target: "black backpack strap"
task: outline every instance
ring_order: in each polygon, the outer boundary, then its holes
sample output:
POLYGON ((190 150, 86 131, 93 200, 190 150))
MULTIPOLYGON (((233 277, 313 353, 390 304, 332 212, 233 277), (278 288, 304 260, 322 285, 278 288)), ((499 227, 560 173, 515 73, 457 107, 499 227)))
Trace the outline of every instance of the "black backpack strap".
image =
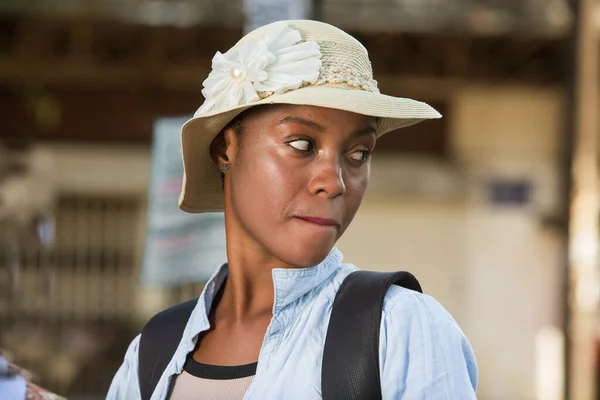
POLYGON ((413 275, 407 272, 386 273, 370 271, 356 271, 348 276, 341 285, 336 295, 329 323, 324 349, 322 369, 322 399, 327 400, 373 400, 382 399, 379 363, 379 347, 380 327, 384 298, 390 286, 394 284, 416 291, 422 292, 419 282, 413 275))
POLYGON ((157 314, 149 320, 143 329, 139 344, 138 355, 139 364, 138 373, 140 391, 142 400, 150 400, 151 397, 163 373, 174 354, 180 342, 185 328, 192 312, 199 299, 194 299, 167 309, 157 314))

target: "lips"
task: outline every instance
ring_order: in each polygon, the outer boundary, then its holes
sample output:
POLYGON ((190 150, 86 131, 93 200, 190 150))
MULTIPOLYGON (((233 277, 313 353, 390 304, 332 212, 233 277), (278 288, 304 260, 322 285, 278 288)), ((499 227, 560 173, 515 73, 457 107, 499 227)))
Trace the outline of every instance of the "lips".
POLYGON ((314 224, 322 226, 330 226, 335 227, 339 226, 339 223, 334 219, 317 217, 307 216, 299 216, 298 219, 314 224))

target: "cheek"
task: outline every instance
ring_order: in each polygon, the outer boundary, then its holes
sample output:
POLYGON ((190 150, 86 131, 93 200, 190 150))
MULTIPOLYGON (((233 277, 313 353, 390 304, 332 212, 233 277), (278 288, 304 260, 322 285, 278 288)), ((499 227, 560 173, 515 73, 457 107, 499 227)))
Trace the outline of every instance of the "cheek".
POLYGON ((284 160, 276 155, 266 153, 262 155, 242 160, 239 165, 240 171, 236 174, 233 186, 232 199, 236 208, 240 211, 239 215, 244 218, 250 219, 260 223, 256 227, 268 227, 278 220, 284 218, 286 207, 297 191, 299 177, 295 176, 294 170, 285 164, 284 160))
POLYGON ((344 229, 350 224, 362 202, 368 186, 369 178, 368 173, 346 179, 346 184, 345 207, 345 225, 344 229))
POLYGON ((301 177, 295 169, 290 167, 289 163, 286 163, 284 158, 280 157, 271 157, 266 161, 257 165, 255 169, 256 174, 262 176, 262 180, 255 190, 262 192, 256 194, 265 200, 264 208, 274 208, 270 211, 284 212, 285 207, 296 194, 301 181, 301 177))
POLYGON ((250 163, 244 165, 246 169, 238 174, 232 183, 235 189, 232 193, 231 201, 239 223, 246 235, 275 257, 288 264, 300 267, 309 267, 323 260, 330 250, 329 242, 321 240, 315 242, 314 232, 308 232, 288 218, 298 205, 299 198, 304 198, 303 187, 305 171, 296 166, 292 167, 283 159, 274 157, 268 161, 255 159, 250 163), (314 249, 319 245, 323 247, 322 251, 310 252, 306 249, 314 249))
POLYGON ((351 196, 357 196, 361 198, 363 197, 365 193, 368 186, 369 180, 369 175, 368 170, 362 173, 358 173, 354 176, 350 176, 346 181, 346 187, 348 192, 352 192, 351 196))

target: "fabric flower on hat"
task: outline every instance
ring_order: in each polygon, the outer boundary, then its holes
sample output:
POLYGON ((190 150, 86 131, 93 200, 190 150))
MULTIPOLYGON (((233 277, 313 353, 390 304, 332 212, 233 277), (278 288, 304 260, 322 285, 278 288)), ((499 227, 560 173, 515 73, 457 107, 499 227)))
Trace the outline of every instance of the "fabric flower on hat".
POLYGON ((313 84, 317 82, 321 66, 321 53, 318 43, 311 41, 303 42, 299 32, 284 23, 275 23, 271 28, 263 40, 245 43, 223 54, 218 51, 212 61, 212 70, 208 77, 203 83, 204 88, 202 92, 206 100, 198 110, 195 115, 231 108, 252 103, 261 99, 261 95, 275 93, 279 94, 296 89, 307 83, 313 84))

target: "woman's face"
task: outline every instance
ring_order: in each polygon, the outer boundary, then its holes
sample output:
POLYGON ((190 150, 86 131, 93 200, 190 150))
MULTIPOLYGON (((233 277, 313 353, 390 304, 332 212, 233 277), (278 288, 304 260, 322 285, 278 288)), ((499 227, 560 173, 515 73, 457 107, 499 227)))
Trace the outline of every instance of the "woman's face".
POLYGON ((352 221, 362 201, 369 180, 370 156, 376 143, 375 128, 377 119, 349 112, 312 106, 277 105, 259 109, 242 118, 240 135, 232 128, 225 130, 226 155, 219 160, 230 162, 230 170, 225 179, 225 205, 229 246, 251 246, 293 267, 311 267, 324 259, 352 221))

